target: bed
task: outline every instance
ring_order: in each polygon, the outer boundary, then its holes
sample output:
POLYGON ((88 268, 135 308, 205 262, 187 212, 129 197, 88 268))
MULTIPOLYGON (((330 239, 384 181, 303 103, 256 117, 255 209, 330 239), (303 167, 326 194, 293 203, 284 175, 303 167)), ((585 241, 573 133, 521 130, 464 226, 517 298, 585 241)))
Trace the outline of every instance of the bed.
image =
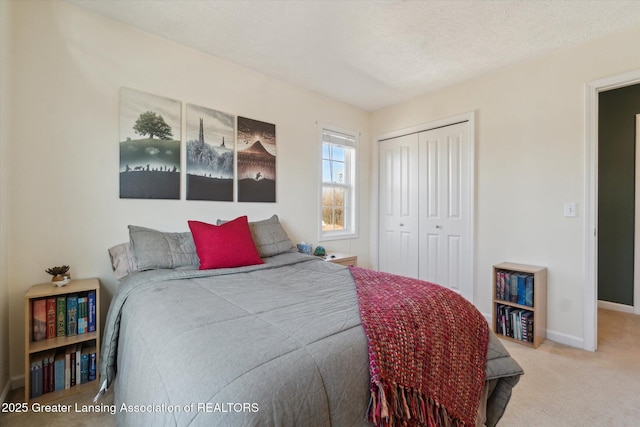
MULTIPOLYGON (((209 257, 196 249, 199 237, 190 223, 191 233, 164 233, 130 225, 130 241, 123 257, 110 250, 116 271, 127 267, 110 307, 104 332, 100 371, 101 383, 114 386, 118 425, 297 426, 350 426, 373 425, 364 418, 369 409, 371 384, 368 344, 359 313, 356 286, 349 268, 297 252, 275 216, 268 220, 250 223, 249 232, 262 263, 248 265, 198 269, 209 257)), ((502 416, 522 370, 493 334, 489 333, 486 361, 486 380, 478 410, 477 425, 494 426, 502 416)), ((237 250, 237 242, 229 242, 225 235, 224 255, 237 250)))

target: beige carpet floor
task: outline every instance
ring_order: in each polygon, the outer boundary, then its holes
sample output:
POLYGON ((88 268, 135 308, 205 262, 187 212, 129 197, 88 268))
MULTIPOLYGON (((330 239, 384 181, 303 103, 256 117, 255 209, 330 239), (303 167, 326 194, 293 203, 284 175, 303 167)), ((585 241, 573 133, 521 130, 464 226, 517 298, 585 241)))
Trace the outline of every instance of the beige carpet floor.
POLYGON ((640 316, 599 309, 598 316, 598 352, 588 352, 561 345, 547 340, 537 350, 506 341, 506 347, 526 372, 514 390, 512 399, 499 426, 563 427, 582 426, 603 427, 607 426, 624 427, 640 426, 640 316))
MULTIPOLYGON (((515 343, 503 341, 507 348, 526 372, 514 390, 512 398, 499 427, 591 427, 634 427, 640 425, 640 316, 604 310, 599 310, 598 352, 589 352, 561 345, 547 340, 536 350, 515 343)), ((115 417, 109 413, 93 414, 74 413, 68 414, 37 414, 30 412, 26 414, 14 414, 0 413, 0 425, 25 427, 58 426, 115 426, 115 417)), ((70 397, 57 403, 72 405, 92 405, 93 391, 70 397)), ((23 398, 23 388, 11 392, 8 401, 21 402, 23 398)), ((107 405, 114 404, 111 390, 98 402, 107 405)))

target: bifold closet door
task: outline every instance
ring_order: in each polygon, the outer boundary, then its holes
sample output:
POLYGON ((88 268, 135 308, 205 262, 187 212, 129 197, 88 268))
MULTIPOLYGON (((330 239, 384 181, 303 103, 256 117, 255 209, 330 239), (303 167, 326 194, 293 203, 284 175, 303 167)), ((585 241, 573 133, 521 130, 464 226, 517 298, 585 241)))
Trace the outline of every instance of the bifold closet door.
POLYGON ((418 261, 418 249, 419 243, 418 228, 419 220, 418 211, 419 207, 418 168, 419 143, 418 134, 412 134, 380 142, 379 151, 379 184, 379 267, 381 271, 417 278, 419 274, 418 261))
POLYGON ((460 293, 468 299, 473 298, 473 254, 471 244, 472 223, 471 190, 473 184, 471 151, 469 147, 469 122, 456 124, 419 133, 419 181, 420 195, 419 209, 420 213, 419 228, 419 277, 424 280, 440 284, 460 293))

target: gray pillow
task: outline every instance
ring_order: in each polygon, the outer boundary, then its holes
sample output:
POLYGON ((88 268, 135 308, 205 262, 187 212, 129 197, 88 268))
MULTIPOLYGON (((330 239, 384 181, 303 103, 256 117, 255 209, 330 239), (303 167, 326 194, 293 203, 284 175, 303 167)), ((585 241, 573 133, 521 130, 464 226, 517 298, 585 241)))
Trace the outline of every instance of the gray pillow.
MULTIPOLYGON (((276 255, 281 253, 298 251, 282 226, 277 215, 274 215, 270 218, 262 221, 249 222, 249 226, 254 242, 259 254, 262 258, 276 255)), ((218 219, 217 226, 227 221, 218 219)))
POLYGON ((158 268, 165 269, 172 269, 187 266, 199 266, 199 261, 191 232, 173 233, 163 232, 139 226, 128 225, 129 230, 131 249, 135 257, 138 270, 158 268))
POLYGON ((119 280, 137 269, 136 261, 131 250, 129 241, 113 246, 108 249, 114 274, 118 280, 119 280))

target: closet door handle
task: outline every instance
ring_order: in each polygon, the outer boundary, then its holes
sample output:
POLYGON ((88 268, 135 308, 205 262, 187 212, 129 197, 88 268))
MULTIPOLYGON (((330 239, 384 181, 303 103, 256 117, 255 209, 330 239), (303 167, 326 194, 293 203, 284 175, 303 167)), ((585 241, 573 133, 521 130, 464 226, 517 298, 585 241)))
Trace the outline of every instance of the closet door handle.
POLYGON ((436 225, 435 228, 440 229, 442 229, 442 226, 440 225, 436 225))

